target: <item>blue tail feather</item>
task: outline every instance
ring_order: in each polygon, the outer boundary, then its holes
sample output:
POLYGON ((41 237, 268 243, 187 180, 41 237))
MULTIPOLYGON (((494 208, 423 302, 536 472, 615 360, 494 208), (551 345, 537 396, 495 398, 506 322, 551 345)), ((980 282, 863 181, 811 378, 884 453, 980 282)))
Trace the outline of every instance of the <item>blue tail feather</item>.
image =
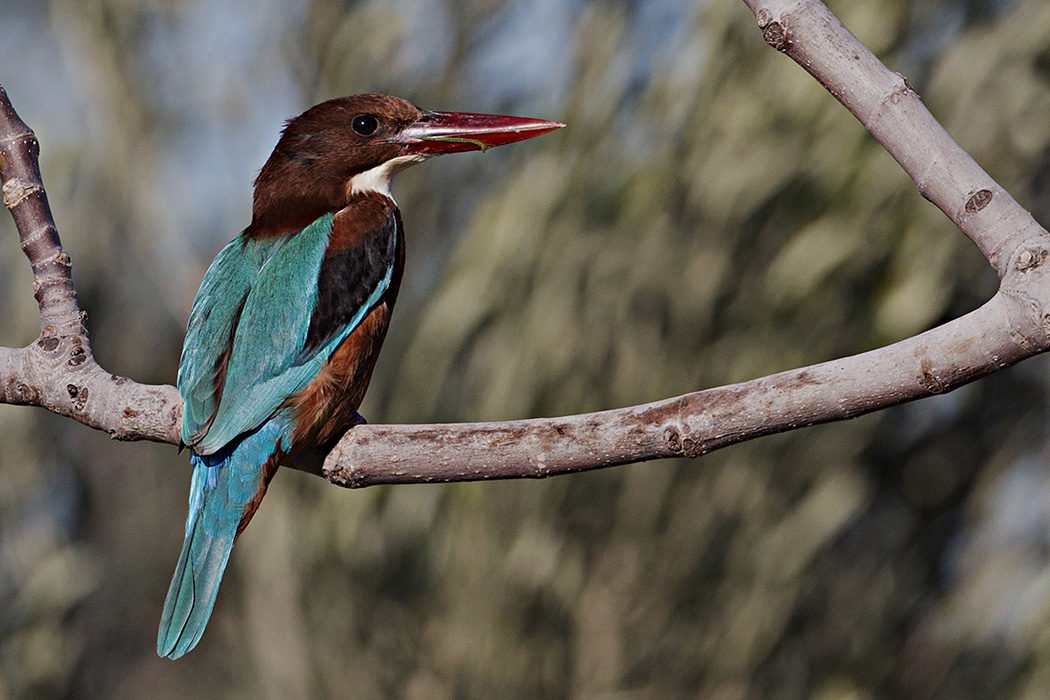
POLYGON ((220 583, 246 507, 266 485, 265 464, 278 449, 286 449, 286 421, 280 415, 265 423, 258 429, 212 455, 190 454, 193 471, 185 540, 164 606, 158 636, 158 655, 176 659, 195 647, 203 633, 213 608, 220 583))

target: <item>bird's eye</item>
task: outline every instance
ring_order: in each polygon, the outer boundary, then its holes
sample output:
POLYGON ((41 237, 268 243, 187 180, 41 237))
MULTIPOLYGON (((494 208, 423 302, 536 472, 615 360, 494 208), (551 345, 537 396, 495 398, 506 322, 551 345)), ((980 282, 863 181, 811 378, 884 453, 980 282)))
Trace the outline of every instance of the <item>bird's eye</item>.
POLYGON ((358 134, 365 136, 373 134, 378 129, 378 122, 376 118, 370 115, 359 115, 354 118, 351 125, 353 130, 358 134))

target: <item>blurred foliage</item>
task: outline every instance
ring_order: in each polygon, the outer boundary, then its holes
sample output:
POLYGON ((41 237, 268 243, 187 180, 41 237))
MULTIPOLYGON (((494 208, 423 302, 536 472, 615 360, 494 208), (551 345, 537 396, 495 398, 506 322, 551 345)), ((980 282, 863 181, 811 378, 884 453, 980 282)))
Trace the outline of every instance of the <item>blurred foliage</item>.
MULTIPOLYGON (((44 177, 103 366, 143 381, 173 382, 189 301, 211 256, 248 221, 251 179, 275 141, 281 120, 324 98, 368 90, 392 91, 429 108, 517 113, 563 120, 570 128, 519 147, 436 160, 403 174, 395 188, 410 236, 406 286, 363 413, 374 422, 498 419, 585 411, 646 401, 855 353, 906 337, 975 308, 996 290, 988 265, 842 107, 792 62, 765 46, 748 10, 736 0, 625 2, 241 0, 50 0, 41 4, 0 2, 1 82, 42 141, 44 177)), ((170 446, 125 444, 39 410, 0 408, 0 697, 713 698, 1044 698, 1050 691, 1050 483, 1047 471, 1047 365, 1039 358, 951 394, 849 422, 753 441, 697 460, 656 463, 543 481, 339 490, 307 475, 283 471, 236 549, 208 632, 197 651, 175 664, 155 657, 155 629, 181 536, 189 469, 170 446)), ((1050 221, 1050 7, 1038 0, 839 1, 831 9, 892 68, 906 74, 953 136, 1043 222, 1050 221)), ((24 345, 38 332, 28 270, 6 219, 0 225, 0 342, 24 345)))

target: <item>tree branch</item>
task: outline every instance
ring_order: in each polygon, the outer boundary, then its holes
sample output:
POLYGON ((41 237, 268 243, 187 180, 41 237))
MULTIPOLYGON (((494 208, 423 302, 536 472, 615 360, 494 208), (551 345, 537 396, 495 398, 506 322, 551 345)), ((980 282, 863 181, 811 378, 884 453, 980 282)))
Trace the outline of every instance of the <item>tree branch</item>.
POLYGON ((905 77, 889 70, 838 19, 823 3, 816 0, 743 0, 754 13, 767 43, 802 66, 852 113, 911 177, 922 196, 934 204, 976 244, 1003 280, 1008 270, 1009 258, 1003 251, 1013 251, 1029 239, 1035 246, 1046 245, 1046 231, 953 140, 924 105, 905 77))
POLYGON ((145 385, 108 373, 99 366, 92 356, 86 325, 87 315, 79 308, 72 278, 70 257, 62 247, 45 192, 38 165, 39 145, 35 135, 16 113, 4 89, 0 85, 0 171, 4 205, 10 210, 20 236, 21 246, 33 269, 34 291, 41 314, 41 334, 35 342, 23 349, 0 348, 0 403, 40 406, 106 432, 120 440, 146 439, 178 444, 182 404, 175 387, 145 385))
MULTIPOLYGON (((966 316, 901 342, 863 354, 639 406, 568 417, 503 422, 432 425, 359 425, 348 431, 328 455, 311 453, 292 466, 323 475, 338 486, 358 487, 379 484, 543 477, 673 456, 694 457, 731 444, 800 427, 844 419, 951 390, 1050 348, 1050 280, 1045 262, 1050 252, 1050 235, 949 137, 904 78, 890 71, 853 36, 823 4, 814 0, 743 0, 754 13, 766 41, 804 67, 859 119, 911 177, 922 195, 941 209, 978 247, 1000 276, 1000 289, 989 302, 966 316)), ((144 385, 106 373, 91 356, 84 316, 77 306, 68 257, 61 247, 38 172, 36 138, 15 113, 0 87, 0 170, 5 202, 15 218, 23 248, 32 266, 42 322, 41 338, 25 349, 0 348, 0 402, 42 406, 108 432, 118 439, 149 439, 177 444, 182 405, 174 387, 144 385)))

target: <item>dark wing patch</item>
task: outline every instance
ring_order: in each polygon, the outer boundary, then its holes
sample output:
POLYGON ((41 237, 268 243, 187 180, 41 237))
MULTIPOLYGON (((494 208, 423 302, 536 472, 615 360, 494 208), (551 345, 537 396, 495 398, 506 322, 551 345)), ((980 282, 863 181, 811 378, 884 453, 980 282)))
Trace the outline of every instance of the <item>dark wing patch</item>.
POLYGON ((344 327, 362 312, 362 308, 395 264, 398 234, 396 217, 393 212, 389 212, 382 227, 365 233, 357 244, 344 248, 330 247, 322 263, 318 280, 318 294, 303 352, 310 355, 328 344, 336 330, 344 327))

